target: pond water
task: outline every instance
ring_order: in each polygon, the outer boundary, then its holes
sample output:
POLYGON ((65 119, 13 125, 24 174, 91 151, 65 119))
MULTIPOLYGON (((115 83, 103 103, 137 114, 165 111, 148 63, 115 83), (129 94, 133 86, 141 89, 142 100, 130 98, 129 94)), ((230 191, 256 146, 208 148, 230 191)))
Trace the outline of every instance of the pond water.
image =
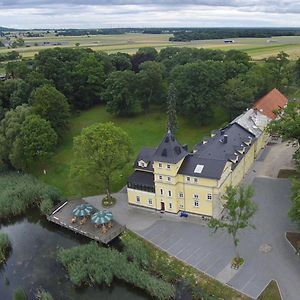
POLYGON ((30 300, 33 299, 37 289, 42 288, 50 292, 55 300, 84 300, 99 299, 108 300, 131 299, 136 300, 149 299, 149 297, 141 291, 121 282, 116 282, 110 287, 101 287, 75 288, 69 280, 62 266, 56 260, 57 247, 69 248, 78 245, 91 241, 59 227, 46 221, 44 218, 40 217, 37 211, 33 211, 30 215, 25 218, 19 218, 7 224, 1 224, 0 231, 8 233, 13 249, 5 264, 0 268, 0 300, 9 300, 13 298, 13 293, 16 288, 24 288, 30 300))

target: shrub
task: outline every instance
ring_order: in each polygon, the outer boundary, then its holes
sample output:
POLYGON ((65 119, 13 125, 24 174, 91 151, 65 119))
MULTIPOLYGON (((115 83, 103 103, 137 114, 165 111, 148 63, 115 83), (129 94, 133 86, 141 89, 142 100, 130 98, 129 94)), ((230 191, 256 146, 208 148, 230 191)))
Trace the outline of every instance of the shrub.
POLYGON ((54 300, 51 294, 48 292, 42 289, 39 289, 36 294, 36 299, 39 300, 54 300))
POLYGON ((5 233, 0 233, 0 263, 4 261, 8 252, 8 251, 10 247, 10 243, 8 235, 5 233))
POLYGON ((138 262, 141 266, 145 268, 149 266, 150 254, 150 250, 145 247, 143 242, 139 240, 130 238, 124 238, 122 240, 124 248, 123 250, 128 259, 134 261, 138 262))
POLYGON ((0 176, 0 219, 8 218, 12 216, 16 216, 21 214, 25 212, 29 207, 39 206, 43 199, 50 199, 55 202, 60 198, 59 192, 50 187, 31 176, 26 174, 12 173, 8 173, 0 176))
POLYGON ((60 249, 58 253, 58 260, 63 264, 67 271, 72 282, 77 286, 85 284, 105 284, 110 285, 114 278, 122 280, 146 291, 153 297, 161 300, 173 298, 175 294, 174 287, 170 284, 153 276, 144 270, 141 270, 139 264, 134 261, 132 262, 128 261, 126 255, 123 254, 114 249, 108 248, 101 248, 95 243, 89 243, 91 244, 70 248, 72 249, 60 249))
POLYGON ((53 207, 54 206, 53 202, 50 198, 46 198, 42 200, 40 204, 40 209, 41 213, 45 215, 49 214, 49 213, 53 207))
POLYGON ((13 300, 26 300, 27 298, 27 296, 25 292, 22 288, 17 288, 14 292, 14 296, 13 300))

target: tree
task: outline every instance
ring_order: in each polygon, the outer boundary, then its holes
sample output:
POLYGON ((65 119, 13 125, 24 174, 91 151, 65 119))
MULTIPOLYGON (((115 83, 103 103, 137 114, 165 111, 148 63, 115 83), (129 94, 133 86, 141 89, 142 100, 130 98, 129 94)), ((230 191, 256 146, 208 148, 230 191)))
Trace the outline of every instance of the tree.
POLYGON ((140 67, 140 71, 137 75, 137 79, 138 83, 137 88, 138 95, 142 98, 142 106, 145 113, 149 112, 149 108, 151 103, 155 101, 155 102, 160 104, 160 100, 164 97, 166 87, 166 83, 164 80, 165 67, 161 63, 149 61, 141 64, 140 67))
POLYGON ((132 64, 132 67, 135 72, 139 72, 140 68, 139 68, 142 63, 146 61, 155 61, 158 55, 158 53, 156 49, 152 47, 145 47, 138 49, 138 51, 133 55, 131 60, 132 64))
POLYGON ((98 61, 93 53, 83 56, 75 67, 72 73, 72 80, 70 81, 73 87, 72 97, 73 101, 75 107, 81 108, 86 108, 90 107, 95 104, 100 102, 101 94, 103 90, 104 78, 104 67, 101 61, 98 61))
POLYGON ((43 119, 37 115, 29 115, 22 124, 21 129, 15 141, 11 150, 10 159, 13 166, 17 169, 26 170, 32 162, 41 160, 46 158, 50 156, 53 152, 57 143, 57 135, 54 130, 51 126, 49 122, 43 119))
POLYGON ((46 120, 49 121, 54 130, 59 134, 57 135, 62 135, 63 131, 67 128, 69 120, 70 114, 70 109, 69 105, 65 96, 54 87, 50 85, 43 85, 32 92, 30 99, 30 104, 31 102, 33 108, 33 112, 39 115, 46 120))
POLYGON ((274 78, 274 84, 276 88, 280 89, 285 85, 287 85, 287 78, 288 76, 287 71, 287 67, 289 63, 288 54, 282 51, 275 57, 270 57, 266 59, 266 64, 272 73, 274 78))
POLYGON ((223 98, 223 86, 225 79, 224 65, 220 62, 213 62, 209 61, 201 62, 190 63, 180 66, 175 67, 172 73, 171 77, 176 88, 177 92, 177 107, 181 107, 180 112, 181 113, 197 121, 201 124, 204 124, 211 120, 213 113, 213 105, 216 105, 223 98))
POLYGON ((277 112, 280 113, 280 118, 277 119, 273 121, 269 124, 269 131, 274 134, 275 133, 280 135, 286 140, 297 140, 299 146, 300 144, 300 103, 298 102, 289 102, 282 112, 277 112))
POLYGON ((98 176, 103 180, 107 199, 111 199, 111 181, 112 175, 123 168, 129 161, 132 151, 131 145, 128 134, 110 122, 111 123, 99 123, 83 129, 81 135, 74 138, 74 153, 75 157, 74 164, 74 170, 80 174, 83 175, 93 174, 93 176, 98 176))
POLYGON ((129 54, 125 53, 117 52, 118 53, 110 54, 109 56, 111 60, 113 65, 117 71, 131 70, 132 69, 131 58, 129 54))
POLYGON ((224 100, 225 100, 223 104, 226 109, 230 115, 230 120, 231 120, 238 115, 251 106, 254 101, 254 97, 252 88, 247 85, 244 80, 239 77, 228 80, 224 86, 224 100))
POLYGON ((253 216, 257 210, 257 206, 251 199, 253 195, 253 189, 249 186, 245 188, 240 186, 238 193, 237 187, 231 185, 226 188, 226 192, 222 199, 227 202, 225 202, 224 207, 228 215, 228 220, 221 220, 213 218, 209 221, 209 226, 213 231, 214 233, 220 229, 224 228, 232 236, 235 249, 235 257, 239 263, 240 261, 240 255, 238 249, 239 240, 238 236, 238 232, 243 229, 250 227, 255 228, 254 225, 250 224, 250 220, 253 216))
POLYGON ((175 133, 178 128, 178 124, 176 110, 176 90, 174 84, 170 84, 170 86, 168 92, 167 105, 168 103, 167 114, 167 129, 171 131, 172 134, 176 134, 175 133))
POLYGON ((107 111, 112 114, 120 116, 129 116, 141 112, 141 103, 137 96, 136 78, 136 74, 132 71, 127 70, 125 71, 116 71, 111 73, 105 83, 106 90, 103 94, 104 99, 107 101, 107 111))

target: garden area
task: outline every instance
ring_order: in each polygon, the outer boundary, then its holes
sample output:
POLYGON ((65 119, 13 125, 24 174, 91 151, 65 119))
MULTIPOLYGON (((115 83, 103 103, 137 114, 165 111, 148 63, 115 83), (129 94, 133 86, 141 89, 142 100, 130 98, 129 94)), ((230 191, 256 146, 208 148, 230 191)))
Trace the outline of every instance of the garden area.
MULTIPOLYGON (((117 192, 126 184, 127 178, 133 170, 133 163, 136 156, 142 147, 157 147, 166 131, 166 113, 162 112, 158 109, 153 108, 149 114, 136 116, 134 118, 118 117, 114 117, 107 112, 105 106, 101 105, 75 115, 71 118, 69 130, 65 132, 60 145, 52 157, 40 163, 32 164, 30 172, 38 178, 46 183, 59 189, 66 197, 76 197, 94 195, 103 193, 103 186, 101 182, 96 182, 93 175, 79 181, 74 180, 70 175, 70 171, 73 161, 73 138, 81 133, 82 129, 96 123, 112 121, 116 125, 120 127, 127 132, 131 140, 134 152, 130 163, 113 178, 112 183, 112 191, 117 192)), ((185 118, 179 116, 179 129, 176 135, 180 143, 189 145, 190 149, 205 136, 209 135, 212 130, 218 128, 227 121, 227 117, 222 108, 216 108, 214 112, 214 117, 209 126, 204 126, 196 125, 185 118)))

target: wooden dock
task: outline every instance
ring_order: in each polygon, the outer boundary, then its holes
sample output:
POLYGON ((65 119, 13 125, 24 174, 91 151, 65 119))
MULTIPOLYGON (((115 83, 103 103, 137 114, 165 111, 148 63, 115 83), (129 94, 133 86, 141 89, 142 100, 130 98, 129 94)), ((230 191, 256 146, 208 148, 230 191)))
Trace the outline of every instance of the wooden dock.
POLYGON ((113 226, 105 234, 101 233, 100 229, 95 227, 95 225, 88 220, 85 224, 81 225, 78 220, 76 223, 72 223, 71 220, 73 216, 72 210, 78 205, 87 203, 82 199, 77 199, 79 200, 66 201, 60 204, 53 208, 52 212, 47 216, 48 221, 49 221, 66 228, 74 232, 85 236, 91 239, 107 244, 121 234, 126 228, 113 220, 112 223, 113 226))

